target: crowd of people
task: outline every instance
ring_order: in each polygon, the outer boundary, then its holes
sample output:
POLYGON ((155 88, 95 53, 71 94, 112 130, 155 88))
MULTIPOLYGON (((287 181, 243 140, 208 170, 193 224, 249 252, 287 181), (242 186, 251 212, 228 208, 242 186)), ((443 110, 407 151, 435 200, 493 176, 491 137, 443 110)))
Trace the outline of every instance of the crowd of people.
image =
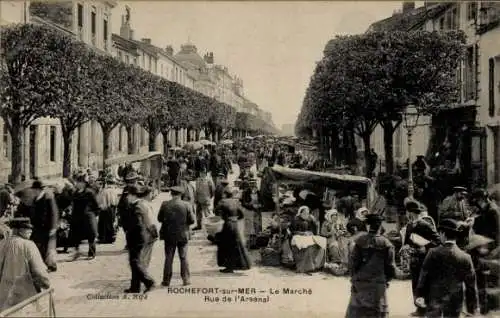
MULTIPOLYGON (((386 317, 388 313, 386 294, 389 283, 401 271, 409 273, 416 311, 412 315, 434 317, 459 317, 465 295, 467 311, 472 314, 479 311, 485 315, 491 308, 486 290, 491 284, 498 285, 498 276, 490 275, 492 261, 499 257, 500 225, 500 210, 485 189, 474 189, 470 195, 465 187, 455 187, 452 194, 431 208, 418 186, 414 196, 405 198, 398 208, 397 231, 401 233, 399 241, 390 236, 384 222, 392 207, 389 203, 381 209, 367 209, 363 195, 353 190, 335 191, 335 198, 323 199, 311 189, 298 186, 280 189, 280 214, 275 214, 268 228, 262 229, 259 211, 266 205, 256 178, 264 168, 275 164, 300 168, 309 167, 308 158, 299 152, 290 151, 289 146, 258 139, 248 138, 230 145, 175 151, 165 158, 164 190, 170 191, 171 199, 162 203, 156 219, 162 225, 157 229, 152 203, 155 187, 130 165, 120 166, 115 177, 109 170, 101 173, 80 169, 68 180, 54 184, 36 179, 27 187, 20 190, 8 185, 0 191, 1 224, 0 259, 3 268, 0 283, 1 290, 11 290, 18 277, 25 277, 29 288, 16 299, 0 291, 0 305, 3 310, 50 286, 48 273, 58 270, 55 256, 57 247, 74 250, 70 258, 73 262, 81 258, 80 245, 84 239, 88 242, 87 260, 95 259, 100 244, 113 244, 120 228, 124 231, 131 273, 130 286, 124 292, 129 293, 150 292, 157 284, 148 269, 154 244, 163 239, 165 260, 161 286, 170 286, 173 274, 172 265, 176 250, 180 260, 182 281, 185 286, 192 284, 187 256, 189 241, 193 233, 206 227, 213 216, 223 221, 221 229, 208 238, 217 245, 217 263, 223 273, 250 269, 253 263, 248 250, 248 232, 258 239, 267 236, 262 253, 278 250, 281 264, 288 264, 300 273, 311 273, 332 264, 336 273, 351 276, 352 287, 347 317, 386 317), (227 180, 233 169, 233 162, 241 168, 236 188, 227 180), (239 223, 246 220, 245 232, 241 231, 239 223)), ((389 197, 388 191, 381 191, 381 195, 389 197)))

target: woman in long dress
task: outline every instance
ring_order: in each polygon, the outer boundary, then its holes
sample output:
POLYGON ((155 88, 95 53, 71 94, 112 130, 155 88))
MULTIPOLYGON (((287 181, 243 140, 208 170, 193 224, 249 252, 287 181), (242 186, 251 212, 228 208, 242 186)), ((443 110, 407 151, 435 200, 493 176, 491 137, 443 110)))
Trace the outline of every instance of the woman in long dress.
POLYGON ((346 226, 347 225, 347 221, 343 215, 339 214, 335 208, 330 210, 325 213, 325 221, 322 226, 321 233, 322 236, 327 238, 327 257, 330 262, 347 266, 348 262, 348 234, 346 226))
POLYGON ((326 240, 324 237, 318 236, 318 224, 315 218, 310 213, 310 209, 306 206, 301 206, 290 227, 292 234, 291 243, 291 247, 295 263, 296 271, 300 273, 307 273, 312 272, 321 268, 324 266, 326 259, 326 240))
POLYGON ((245 241, 239 227, 238 222, 244 218, 243 209, 238 199, 233 197, 234 190, 228 187, 224 190, 225 198, 221 200, 216 208, 216 214, 221 216, 224 221, 222 231, 216 234, 216 241, 218 246, 217 257, 218 266, 226 268, 219 270, 224 273, 231 273, 235 270, 247 270, 251 268, 251 260, 245 245, 245 241))

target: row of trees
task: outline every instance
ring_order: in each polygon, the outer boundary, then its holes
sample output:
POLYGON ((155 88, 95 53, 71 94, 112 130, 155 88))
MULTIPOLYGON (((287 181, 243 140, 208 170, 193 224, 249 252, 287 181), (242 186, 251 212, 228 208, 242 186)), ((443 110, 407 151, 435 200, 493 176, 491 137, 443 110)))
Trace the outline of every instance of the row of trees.
POLYGON ((95 120, 100 124, 103 133, 104 161, 110 156, 110 138, 112 130, 123 124, 129 133, 129 149, 130 151, 132 126, 139 124, 148 131, 150 138, 150 148, 154 148, 154 139, 161 133, 166 137, 170 130, 182 128, 198 131, 202 129, 209 133, 219 132, 223 135, 232 129, 247 131, 254 133, 273 133, 273 128, 255 116, 237 114, 234 108, 187 88, 154 75, 137 67, 126 65, 110 56, 97 53, 84 44, 52 28, 31 24, 24 24, 2 28, 1 33, 0 114, 12 138, 12 174, 13 182, 19 182, 22 171, 22 156, 23 132, 35 119, 48 116, 59 119, 61 124, 64 150, 63 175, 70 175, 71 161, 72 138, 76 129, 89 120, 95 120), (243 121, 236 119, 241 117, 248 118, 243 121))
POLYGON ((370 161, 370 138, 377 125, 381 125, 384 133, 384 147, 387 173, 392 173, 394 168, 393 155, 393 134, 404 118, 402 114, 409 105, 414 106, 421 114, 430 115, 449 105, 459 101, 459 81, 457 77, 458 66, 464 55, 465 35, 461 32, 401 32, 373 32, 360 35, 340 36, 330 41, 324 51, 324 57, 317 65, 304 98, 303 105, 296 124, 296 133, 301 136, 310 135, 312 130, 321 131, 338 142, 339 132, 352 132, 363 139, 368 174, 371 173, 370 161))

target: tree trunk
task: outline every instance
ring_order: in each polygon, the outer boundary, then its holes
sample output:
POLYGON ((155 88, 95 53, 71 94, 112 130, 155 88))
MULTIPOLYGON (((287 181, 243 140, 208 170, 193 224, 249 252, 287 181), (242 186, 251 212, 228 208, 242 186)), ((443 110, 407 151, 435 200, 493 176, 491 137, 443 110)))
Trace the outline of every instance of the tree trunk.
POLYGON ((192 140, 191 135, 192 131, 189 127, 187 130, 187 142, 191 142, 192 140))
POLYGON ((365 174, 367 178, 371 178, 373 169, 371 159, 371 137, 370 139, 371 134, 366 133, 361 136, 363 140, 364 148, 365 170, 365 174))
POLYGON ((126 127, 127 135, 127 148, 128 154, 133 154, 136 152, 135 149, 135 143, 133 131, 133 126, 128 126, 126 127))
POLYGON ((156 138, 158 134, 159 133, 149 133, 149 138, 148 151, 153 152, 151 151, 156 151, 156 138))
POLYGON ((161 132, 162 136, 163 134, 163 150, 164 156, 168 157, 169 151, 170 142, 168 136, 169 138, 169 130, 166 130, 161 132))
POLYGON ((217 142, 217 131, 216 127, 212 126, 210 130, 211 130, 212 140, 213 142, 217 142))
POLYGON ((395 130, 397 126, 393 126, 392 121, 385 121, 383 125, 384 143, 385 165, 386 173, 393 174, 394 170, 393 137, 395 130))
POLYGON ((11 176, 13 184, 18 184, 21 182, 21 178, 23 167, 23 153, 24 149, 23 148, 24 130, 20 122, 12 120, 12 125, 10 133, 11 135, 12 148, 11 151, 11 176))
POLYGON ((201 131, 198 129, 196 129, 195 134, 195 140, 198 141, 200 140, 200 135, 201 131))
POLYGON ((111 144, 110 146, 111 138, 111 133, 112 129, 104 129, 103 127, 102 131, 103 135, 103 165, 102 163, 103 170, 106 169, 106 160, 110 158, 111 152, 111 144))
POLYGON ((175 146, 180 146, 180 142, 179 129, 175 129, 174 131, 175 137, 175 146))
POLYGON ((71 176, 72 153, 73 131, 64 130, 62 131, 63 145, 63 169, 62 173, 64 178, 67 178, 71 176))

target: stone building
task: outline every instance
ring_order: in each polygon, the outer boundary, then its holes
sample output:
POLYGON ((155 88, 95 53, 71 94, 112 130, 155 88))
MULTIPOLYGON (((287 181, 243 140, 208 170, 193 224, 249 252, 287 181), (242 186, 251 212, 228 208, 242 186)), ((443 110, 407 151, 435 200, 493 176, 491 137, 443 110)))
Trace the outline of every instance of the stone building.
MULTIPOLYGON (((372 24, 369 31, 384 30, 399 30, 414 31, 418 30, 433 31, 462 30, 466 35, 466 56, 457 72, 460 83, 460 101, 453 105, 448 105, 431 118, 424 119, 424 126, 419 128, 415 135, 417 144, 414 149, 414 153, 426 155, 430 159, 447 148, 452 157, 448 160, 463 172, 466 181, 478 185, 500 183, 500 138, 499 134, 500 120, 498 107, 500 97, 499 64, 500 48, 498 44, 500 40, 500 4, 493 2, 426 2, 423 7, 415 8, 414 2, 404 3, 402 11, 389 18, 372 24)), ((406 160, 407 155, 405 131, 402 126, 394 135, 395 158, 406 160)), ((372 143, 379 149, 383 149, 383 137, 380 130, 373 135, 372 143)))

